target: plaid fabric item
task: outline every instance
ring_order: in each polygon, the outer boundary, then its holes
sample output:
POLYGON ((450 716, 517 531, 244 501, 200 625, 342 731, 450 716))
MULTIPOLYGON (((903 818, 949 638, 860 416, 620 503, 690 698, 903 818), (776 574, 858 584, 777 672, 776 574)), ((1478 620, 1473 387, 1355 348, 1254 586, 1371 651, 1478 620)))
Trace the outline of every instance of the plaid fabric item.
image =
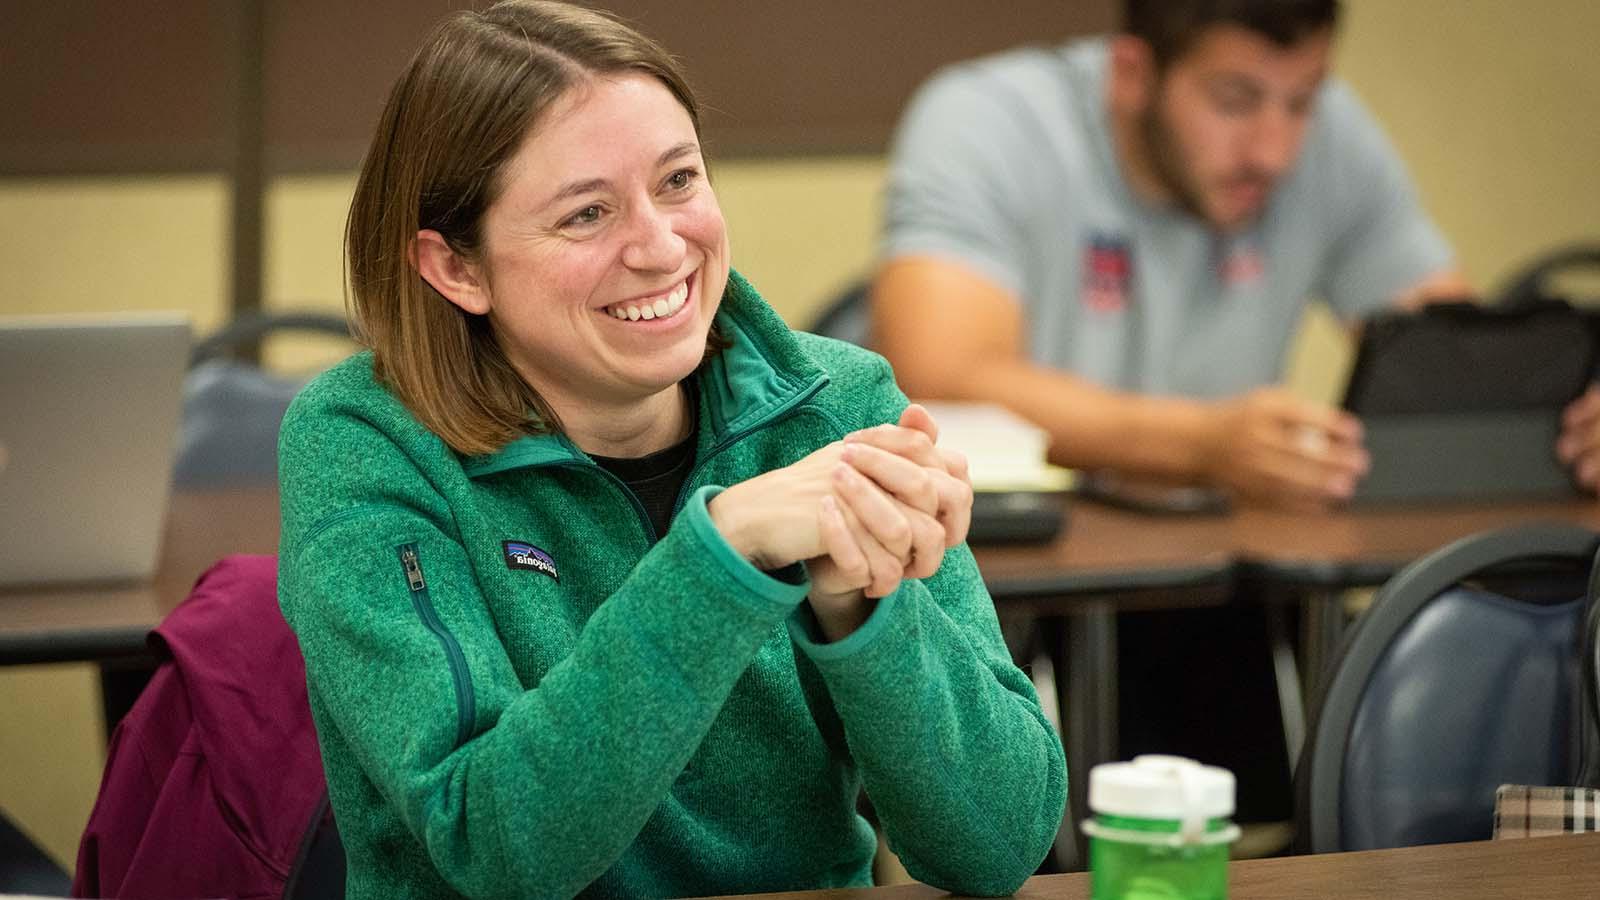
POLYGON ((1497 839, 1551 836, 1571 833, 1594 832, 1600 829, 1600 790, 1582 788, 1515 785, 1503 785, 1497 788, 1493 836, 1497 839))

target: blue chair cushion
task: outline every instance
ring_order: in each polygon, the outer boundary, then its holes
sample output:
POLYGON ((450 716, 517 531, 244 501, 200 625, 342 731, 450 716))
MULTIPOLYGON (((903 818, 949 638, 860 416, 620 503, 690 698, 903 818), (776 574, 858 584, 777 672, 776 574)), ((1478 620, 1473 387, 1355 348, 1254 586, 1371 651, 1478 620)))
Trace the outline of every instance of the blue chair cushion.
POLYGON ((1464 586, 1450 590, 1422 608, 1394 639, 1375 668, 1357 708, 1347 746, 1342 785, 1341 845, 1351 850, 1485 839, 1491 837, 1495 791, 1500 784, 1568 784, 1576 777, 1579 738, 1578 643, 1585 603, 1581 598, 1549 606, 1516 601, 1485 590, 1464 586))
POLYGON ((277 484, 277 434, 288 406, 305 381, 271 373, 249 364, 223 358, 200 363, 191 369, 185 380, 183 417, 174 470, 174 483, 188 487, 206 487, 277 484))

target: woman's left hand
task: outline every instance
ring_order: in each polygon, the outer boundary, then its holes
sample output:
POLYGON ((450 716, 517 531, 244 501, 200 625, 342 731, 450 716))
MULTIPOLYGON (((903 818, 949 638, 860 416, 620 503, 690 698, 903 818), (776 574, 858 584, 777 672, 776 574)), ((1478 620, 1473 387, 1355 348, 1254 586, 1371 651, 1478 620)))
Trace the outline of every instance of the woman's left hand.
POLYGON ((893 591, 903 577, 926 578, 937 572, 945 548, 964 540, 970 519, 972 492, 965 459, 959 452, 936 447, 937 426, 924 408, 912 404, 902 416, 898 425, 885 425, 853 433, 846 438, 848 471, 840 471, 835 495, 822 498, 817 523, 827 554, 808 561, 813 586, 809 599, 826 636, 834 641, 850 633, 870 615, 875 599, 893 591), (902 563, 898 577, 887 580, 883 577, 885 554, 902 563), (904 523, 910 536, 902 541, 900 522, 904 523))
MULTIPOLYGON (((931 511, 945 529, 945 547, 955 546, 965 540, 970 523, 973 492, 966 458, 960 451, 937 446, 938 426, 924 407, 912 403, 904 411, 897 425, 882 425, 851 433, 844 438, 845 444, 875 448, 916 464, 924 470, 936 498, 935 508, 931 511)), ((907 502, 912 500, 896 493, 893 486, 880 482, 884 488, 907 502)))

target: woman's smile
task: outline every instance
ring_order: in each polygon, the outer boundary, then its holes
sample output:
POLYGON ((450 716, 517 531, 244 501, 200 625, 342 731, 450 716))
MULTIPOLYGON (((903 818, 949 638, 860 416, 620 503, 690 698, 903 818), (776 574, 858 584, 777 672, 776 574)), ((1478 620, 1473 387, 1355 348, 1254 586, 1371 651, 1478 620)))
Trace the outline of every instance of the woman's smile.
POLYGON ((600 312, 613 318, 631 323, 675 319, 688 303, 693 275, 664 292, 617 302, 602 308, 600 312))

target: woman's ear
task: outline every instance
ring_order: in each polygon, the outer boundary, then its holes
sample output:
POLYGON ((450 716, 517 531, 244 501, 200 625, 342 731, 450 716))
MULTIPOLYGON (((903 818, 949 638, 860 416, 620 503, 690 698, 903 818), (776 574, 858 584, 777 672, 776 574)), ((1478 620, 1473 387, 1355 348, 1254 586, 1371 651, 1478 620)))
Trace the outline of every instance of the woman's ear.
POLYGON ((466 312, 477 315, 486 315, 490 310, 492 305, 487 283, 474 264, 453 249, 439 232, 429 229, 421 229, 411 244, 411 260, 421 277, 446 299, 466 312))

